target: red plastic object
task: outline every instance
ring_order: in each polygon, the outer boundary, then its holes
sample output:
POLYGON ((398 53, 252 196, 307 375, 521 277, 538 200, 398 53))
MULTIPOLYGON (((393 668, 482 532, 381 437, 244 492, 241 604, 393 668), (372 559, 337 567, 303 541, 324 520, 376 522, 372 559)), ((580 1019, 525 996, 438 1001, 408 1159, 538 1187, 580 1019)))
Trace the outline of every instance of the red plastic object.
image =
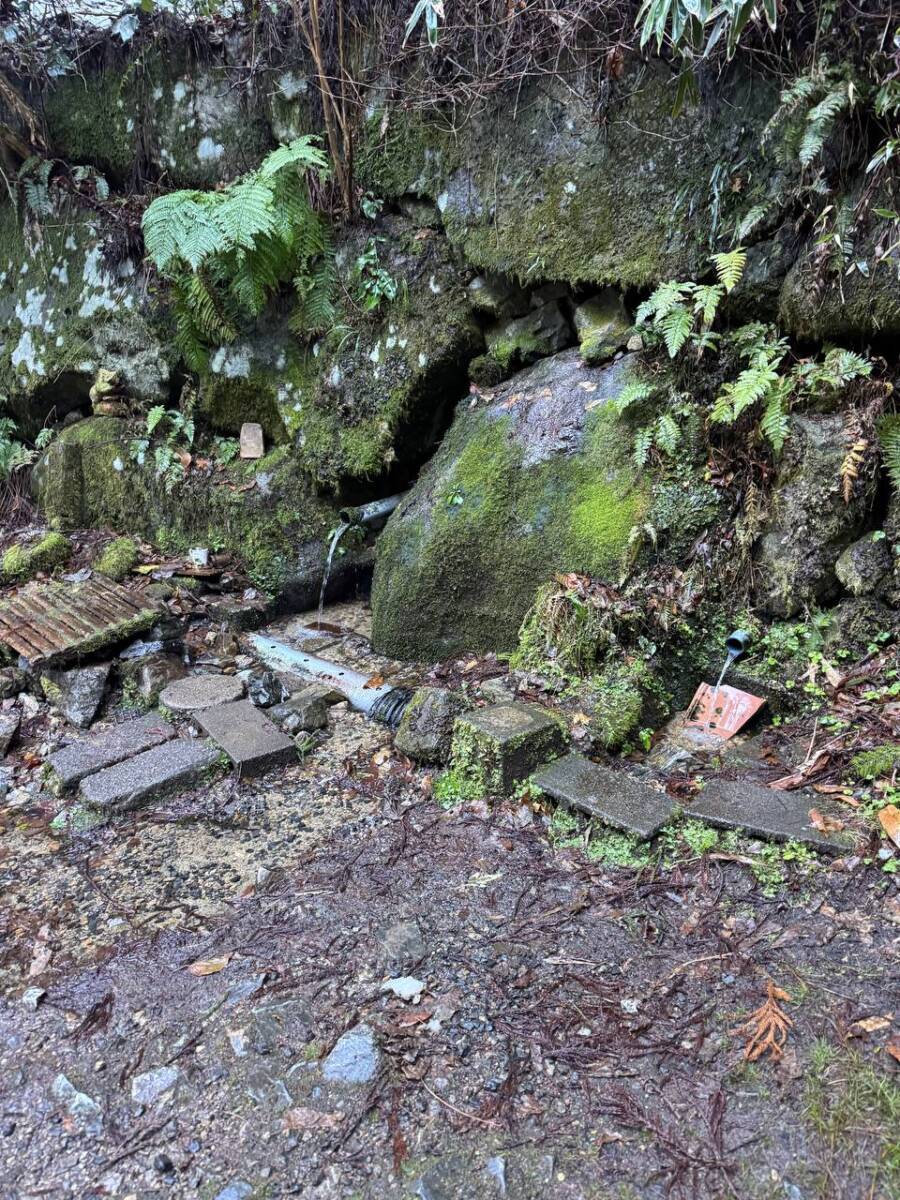
POLYGON ((687 711, 686 727, 696 727, 724 740, 731 738, 764 706, 766 700, 727 685, 721 685, 717 689, 705 683, 700 684, 687 711))

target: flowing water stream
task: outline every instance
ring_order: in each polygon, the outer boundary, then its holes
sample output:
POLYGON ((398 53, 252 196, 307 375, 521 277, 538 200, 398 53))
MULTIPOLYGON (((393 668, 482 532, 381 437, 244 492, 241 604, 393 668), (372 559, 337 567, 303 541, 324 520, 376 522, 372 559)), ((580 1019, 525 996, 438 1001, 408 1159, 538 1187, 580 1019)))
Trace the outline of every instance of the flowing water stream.
POLYGON ((332 567, 333 559, 340 541, 344 534, 351 526, 351 522, 342 522, 334 531, 329 548, 320 593, 317 618, 317 627, 322 624, 327 587, 332 567))

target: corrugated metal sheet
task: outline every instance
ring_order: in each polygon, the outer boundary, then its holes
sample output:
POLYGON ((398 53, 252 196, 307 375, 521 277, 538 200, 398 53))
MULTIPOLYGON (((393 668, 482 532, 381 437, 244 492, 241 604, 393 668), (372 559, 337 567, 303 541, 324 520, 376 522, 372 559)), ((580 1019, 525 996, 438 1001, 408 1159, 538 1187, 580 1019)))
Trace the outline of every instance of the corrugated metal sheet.
POLYGON ((92 652, 148 628, 160 616, 156 606, 124 587, 102 578, 93 578, 81 583, 58 581, 29 584, 0 604, 0 642, 25 659, 32 666, 45 665, 92 652))

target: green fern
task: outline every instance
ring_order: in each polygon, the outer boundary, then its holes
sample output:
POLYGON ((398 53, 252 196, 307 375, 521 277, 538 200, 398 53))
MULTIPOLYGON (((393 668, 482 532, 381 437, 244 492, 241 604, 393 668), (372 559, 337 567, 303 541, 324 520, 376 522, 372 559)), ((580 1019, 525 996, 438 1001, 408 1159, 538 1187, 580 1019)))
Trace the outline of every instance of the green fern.
POLYGON ((714 254, 712 258, 719 283, 725 288, 726 292, 731 292, 741 279, 746 265, 747 254, 743 248, 739 247, 730 251, 714 254))
POLYGON ((658 323, 658 327, 663 337, 670 357, 674 358, 686 343, 694 327, 694 315, 685 305, 675 304, 658 323))
POLYGON ((632 379, 627 383, 613 400, 613 405, 617 415, 622 415, 627 409, 647 400, 653 395, 654 390, 652 385, 644 380, 632 379))
POLYGON ((143 230, 147 253, 163 276, 172 284, 177 344, 191 369, 201 369, 212 346, 233 341, 241 328, 260 316, 272 295, 283 285, 292 281, 299 301, 295 324, 307 333, 327 327, 335 313, 330 299, 334 285, 328 224, 311 207, 305 177, 306 171, 327 172, 327 161, 312 137, 301 137, 271 153, 258 168, 217 192, 179 191, 155 199, 144 213, 143 230))
POLYGON ((653 426, 647 426, 639 429, 635 435, 633 447, 633 459, 638 467, 643 467, 646 463, 649 457, 653 445, 654 437, 654 431, 653 426))
POLYGON ((884 468, 891 482, 892 487, 895 492, 900 494, 900 414, 892 414, 882 419, 879 425, 878 432, 884 468))

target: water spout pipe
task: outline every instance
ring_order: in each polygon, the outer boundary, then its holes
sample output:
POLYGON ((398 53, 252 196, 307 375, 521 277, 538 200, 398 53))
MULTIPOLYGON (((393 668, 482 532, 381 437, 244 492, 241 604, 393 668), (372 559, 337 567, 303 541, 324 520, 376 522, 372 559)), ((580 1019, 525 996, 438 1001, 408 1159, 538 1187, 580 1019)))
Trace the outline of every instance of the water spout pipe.
POLYGON ((411 694, 410 690, 386 684, 372 687, 367 677, 344 666, 296 649, 281 641, 259 634, 252 634, 246 639, 258 657, 270 668, 300 675, 310 680, 328 684, 344 694, 353 708, 393 728, 397 725, 411 694))
POLYGON ((732 632, 725 641, 726 648, 730 661, 735 662, 743 658, 749 651, 752 641, 752 635, 747 631, 738 629, 732 632))
POLYGON ((401 493, 359 506, 344 508, 339 513, 341 521, 353 526, 373 527, 385 522, 402 501, 406 493, 401 493))

